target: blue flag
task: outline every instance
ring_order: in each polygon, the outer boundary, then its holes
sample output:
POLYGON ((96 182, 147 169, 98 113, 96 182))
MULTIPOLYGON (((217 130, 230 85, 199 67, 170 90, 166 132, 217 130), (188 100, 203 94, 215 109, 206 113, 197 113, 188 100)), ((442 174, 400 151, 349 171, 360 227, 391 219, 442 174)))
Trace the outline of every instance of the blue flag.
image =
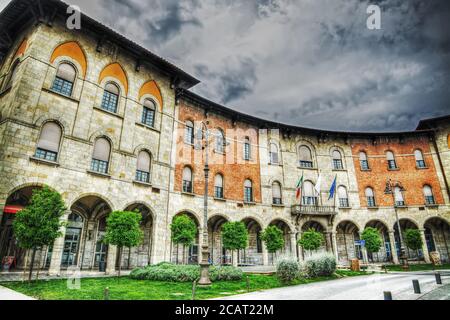
POLYGON ((337 179, 337 175, 336 175, 334 180, 329 191, 329 196, 328 200, 329 200, 334 197, 334 195, 336 191, 336 185, 337 179))

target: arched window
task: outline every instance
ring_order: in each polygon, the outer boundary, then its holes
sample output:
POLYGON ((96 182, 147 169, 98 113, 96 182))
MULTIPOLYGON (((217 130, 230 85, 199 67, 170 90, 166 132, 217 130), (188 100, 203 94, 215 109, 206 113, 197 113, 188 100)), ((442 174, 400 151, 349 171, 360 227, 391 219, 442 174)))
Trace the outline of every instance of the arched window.
POLYGON ((140 151, 138 155, 137 163, 136 176, 136 181, 144 182, 146 183, 150 183, 151 162, 151 158, 150 154, 146 151, 140 151))
POLYGON ((425 185, 423 188, 423 191, 425 199, 425 204, 428 205, 433 205, 436 203, 434 197, 432 189, 429 185, 425 185))
POLYGON ((299 161, 300 167, 305 168, 312 168, 313 166, 312 156, 310 148, 306 146, 303 145, 299 147, 299 161))
POLYGON ((399 186, 394 188, 395 204, 397 206, 405 206, 405 203, 402 192, 399 186))
POLYGON ((397 169, 397 167, 395 159, 393 152, 387 150, 386 155, 388 165, 388 169, 391 170, 397 169))
POLYGON ((249 137, 245 137, 244 144, 243 156, 244 160, 250 160, 251 156, 251 146, 250 139, 249 137))
POLYGON ((269 153, 270 161, 271 164, 278 164, 279 162, 278 147, 275 143, 271 143, 270 145, 270 149, 269 153))
POLYGON ((91 170, 96 172, 105 174, 108 172, 111 147, 109 141, 104 138, 99 138, 95 141, 93 154, 91 164, 91 170))
POLYGON ((46 160, 56 162, 59 149, 62 132, 61 127, 57 123, 53 122, 46 122, 42 128, 39 139, 37 145, 35 156, 37 158, 46 160))
POLYGON ((193 145, 194 143, 194 126, 193 122, 188 120, 188 121, 185 122, 185 143, 193 145))
POLYGON ((148 126, 153 127, 154 125, 155 112, 156 108, 155 104, 152 100, 148 99, 145 99, 143 106, 142 119, 142 123, 148 126))
POLYGON ((18 58, 12 65, 4 83, 3 90, 6 90, 12 87, 12 85, 14 82, 16 77, 18 66, 20 62, 20 61, 18 58))
POLYGON ((272 185, 272 192, 273 204, 277 205, 281 205, 282 203, 282 199, 281 186, 279 182, 274 182, 272 185))
POLYGON ((367 206, 370 207, 375 207, 376 205, 376 203, 373 189, 369 187, 368 186, 365 190, 365 194, 367 202, 367 206))
POLYGON ((75 68, 71 65, 67 63, 61 63, 58 68, 52 87, 52 90, 61 94, 68 96, 72 95, 73 86, 76 78, 76 72, 75 68))
POLYGON ((426 168, 426 165, 421 150, 415 150, 414 153, 415 158, 416 162, 416 167, 419 168, 426 168))
POLYGON ((302 192, 302 204, 305 205, 317 205, 317 196, 316 198, 314 187, 311 181, 306 181, 303 183, 302 192))
POLYGON ((217 130, 216 138, 216 142, 215 151, 219 153, 224 153, 225 140, 223 131, 220 129, 217 130))
POLYGON ((369 165, 367 155, 365 152, 360 152, 359 156, 360 162, 360 166, 361 170, 369 170, 369 165))
POLYGON ((342 157, 341 153, 337 150, 335 150, 332 152, 333 164, 333 169, 338 170, 343 170, 343 166, 342 157))
POLYGON ((217 174, 215 177, 214 184, 214 197, 218 199, 222 199, 224 198, 223 185, 223 177, 221 174, 217 174))
POLYGON ((339 207, 344 208, 348 208, 349 206, 349 202, 347 190, 345 186, 339 186, 337 191, 338 195, 339 203, 339 207))
POLYGON ((192 171, 190 167, 184 167, 183 172, 183 177, 182 175, 183 182, 182 187, 182 191, 186 193, 193 193, 192 175, 192 171))
POLYGON ((244 181, 244 202, 250 203, 253 202, 253 198, 252 181, 248 179, 244 181))
POLYGON ((116 113, 119 99, 119 95, 120 91, 118 86, 115 84, 110 82, 105 85, 103 98, 101 107, 105 110, 111 112, 116 113))

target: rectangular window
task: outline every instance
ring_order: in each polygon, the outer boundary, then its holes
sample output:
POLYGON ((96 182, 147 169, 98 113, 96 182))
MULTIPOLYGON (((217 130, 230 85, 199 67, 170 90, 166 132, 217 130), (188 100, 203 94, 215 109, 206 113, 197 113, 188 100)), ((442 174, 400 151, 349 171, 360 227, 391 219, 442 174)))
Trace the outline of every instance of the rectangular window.
POLYGON ((375 202, 375 198, 373 197, 367 197, 367 203, 368 207, 374 207, 376 206, 375 202))
POLYGON ((270 152, 270 163, 273 164, 278 164, 278 153, 270 152))
POLYGON ((71 82, 58 77, 56 77, 52 87, 51 90, 57 92, 66 96, 71 96, 73 87, 73 83, 71 82))
POLYGON ((244 201, 248 203, 253 202, 252 188, 250 187, 245 187, 244 194, 244 201))
POLYGON ((339 198, 339 207, 344 208, 348 208, 349 206, 349 202, 348 198, 339 198))
POLYGON ((343 168, 343 164, 341 159, 333 159, 333 168, 336 170, 342 170, 343 168))
POLYGON ((416 163, 417 168, 426 168, 426 166, 424 160, 417 160, 416 163))
POLYGON ((187 193, 191 193, 193 192, 192 189, 192 183, 191 181, 183 180, 183 192, 187 193))
POLYGON ((303 196, 302 199, 302 205, 317 205, 317 197, 305 196, 303 196))
POLYGON ((388 160, 388 169, 393 170, 393 169, 397 169, 396 162, 395 160, 388 160))
POLYGON ((249 143, 245 143, 244 146, 244 160, 250 160, 250 145, 249 143))
POLYGON ((360 160, 361 171, 362 170, 369 170, 369 168, 368 161, 366 160, 360 160))
POLYGON ((281 205, 282 203, 282 199, 280 198, 275 198, 274 196, 273 200, 273 204, 277 205, 281 205))
POLYGON ((117 112, 118 96, 105 90, 104 93, 101 108, 107 111, 109 111, 115 113, 117 112))
POLYGON ((154 125, 154 110, 144 107, 143 108, 142 119, 142 123, 149 126, 153 127, 154 125))
POLYGON ((150 175, 149 172, 141 171, 142 170, 137 170, 136 173, 136 181, 145 182, 145 183, 149 183, 150 179, 150 175))
POLYGON ((299 163, 300 167, 305 168, 313 168, 313 163, 312 161, 308 161, 300 160, 299 163))
POLYGON ((215 186, 215 190, 214 197, 218 199, 223 199, 224 197, 223 192, 223 188, 221 187, 215 186))
POLYGON ((395 204, 398 208, 399 207, 405 206, 405 202, 403 201, 398 200, 398 202, 396 199, 395 204))
POLYGON ((429 205, 434 205, 435 203, 435 201, 434 196, 425 196, 426 204, 429 205))
POLYGON ((106 174, 108 170, 108 163, 109 162, 100 160, 94 159, 92 159, 91 166, 91 170, 99 173, 103 173, 106 174))
POLYGON ((35 157, 41 159, 56 162, 57 154, 58 153, 38 148, 37 149, 35 155, 35 157))
POLYGON ((194 139, 193 128, 191 127, 186 127, 185 130, 185 143, 193 145, 194 143, 194 139))

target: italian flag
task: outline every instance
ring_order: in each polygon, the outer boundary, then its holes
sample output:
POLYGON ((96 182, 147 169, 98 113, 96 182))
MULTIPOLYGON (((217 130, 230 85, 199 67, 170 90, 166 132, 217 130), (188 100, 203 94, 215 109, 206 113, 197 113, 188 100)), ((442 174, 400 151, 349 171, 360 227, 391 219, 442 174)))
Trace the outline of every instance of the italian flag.
POLYGON ((304 177, 302 172, 302 175, 300 179, 297 184, 296 189, 296 199, 299 199, 301 194, 301 191, 304 177))

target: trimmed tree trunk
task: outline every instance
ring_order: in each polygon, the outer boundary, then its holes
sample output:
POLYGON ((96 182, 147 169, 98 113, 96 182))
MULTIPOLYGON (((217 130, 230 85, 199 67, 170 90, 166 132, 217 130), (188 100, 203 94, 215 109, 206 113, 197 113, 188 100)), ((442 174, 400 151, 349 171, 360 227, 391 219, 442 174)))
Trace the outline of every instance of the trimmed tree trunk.
POLYGON ((36 252, 36 248, 33 248, 31 261, 29 274, 28 281, 31 282, 33 269, 35 258, 36 252))
POLYGON ((122 254, 123 248, 121 247, 119 247, 119 262, 118 277, 120 277, 122 262, 122 254))

